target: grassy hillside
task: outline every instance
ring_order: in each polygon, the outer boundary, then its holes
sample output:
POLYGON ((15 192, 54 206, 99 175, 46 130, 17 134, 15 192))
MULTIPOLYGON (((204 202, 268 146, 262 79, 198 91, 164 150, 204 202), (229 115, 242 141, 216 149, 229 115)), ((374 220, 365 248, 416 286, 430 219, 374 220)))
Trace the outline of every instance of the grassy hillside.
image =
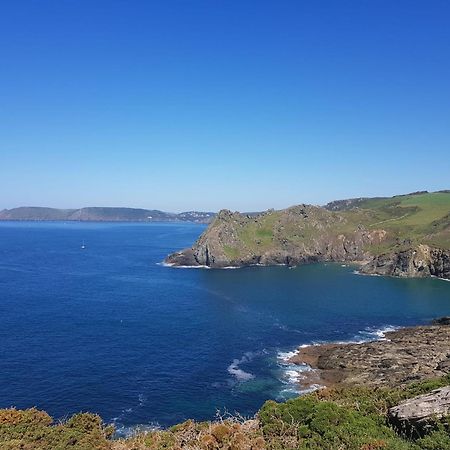
POLYGON ((361 217, 361 212, 368 212, 371 222, 361 221, 370 229, 381 228, 387 231, 391 238, 388 243, 396 239, 410 239, 413 243, 422 243, 449 249, 450 245, 450 192, 436 192, 419 194, 399 196, 386 199, 368 199, 361 203, 355 208, 341 213, 345 216, 352 216, 361 217))
POLYGON ((363 226, 370 230, 384 229, 388 234, 388 239, 380 246, 371 248, 373 253, 388 249, 399 242, 404 242, 408 245, 422 243, 450 249, 450 192, 437 192, 399 196, 383 199, 368 199, 345 211, 331 212, 316 209, 311 216, 311 220, 306 220, 300 227, 299 220, 290 220, 286 218, 286 210, 273 212, 265 215, 257 222, 250 223, 240 230, 239 234, 245 245, 250 245, 256 241, 267 247, 276 244, 273 238, 275 234, 279 240, 285 239, 299 242, 317 237, 329 224, 335 233, 351 233, 358 227, 363 226))
MULTIPOLYGON (((305 205, 278 211, 271 211, 252 217, 241 215, 226 223, 231 230, 228 234, 233 237, 223 248, 226 255, 232 259, 243 257, 248 253, 261 253, 291 246, 298 247, 326 237, 330 239, 339 235, 347 236, 362 228, 369 230, 383 230, 388 234, 380 245, 372 245, 366 249, 374 254, 388 250, 394 246, 410 246, 421 243, 450 249, 450 193, 439 192, 400 196, 388 198, 365 199, 343 210, 335 211, 305 205)), ((220 227, 223 223, 220 218, 213 226, 220 227)))

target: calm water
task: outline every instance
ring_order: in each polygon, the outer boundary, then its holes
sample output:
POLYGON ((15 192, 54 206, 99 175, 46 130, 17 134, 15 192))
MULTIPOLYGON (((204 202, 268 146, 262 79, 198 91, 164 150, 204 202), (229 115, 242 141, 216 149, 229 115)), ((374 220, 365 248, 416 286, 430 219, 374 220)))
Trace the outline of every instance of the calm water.
POLYGON ((301 344, 322 341, 360 340, 374 336, 379 328, 423 323, 437 316, 450 314, 450 283, 440 280, 407 280, 355 275, 352 268, 335 264, 305 266, 293 269, 283 267, 230 270, 175 269, 157 265, 170 252, 190 245, 203 230, 203 226, 188 224, 126 224, 0 223, 0 407, 39 407, 60 418, 83 409, 97 412, 107 421, 112 421, 124 429, 137 424, 158 424, 165 426, 190 418, 204 419, 213 417, 217 409, 253 414, 267 398, 282 399, 296 394, 294 367, 283 366, 280 356, 301 344), (80 249, 84 239, 87 249, 80 249))

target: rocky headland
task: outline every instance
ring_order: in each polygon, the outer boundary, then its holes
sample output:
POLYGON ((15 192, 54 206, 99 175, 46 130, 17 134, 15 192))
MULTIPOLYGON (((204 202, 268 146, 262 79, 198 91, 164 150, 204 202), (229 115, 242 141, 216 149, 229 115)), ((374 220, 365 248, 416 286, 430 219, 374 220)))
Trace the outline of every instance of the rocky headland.
POLYGON ((278 211, 270 210, 263 213, 252 215, 222 210, 192 247, 170 255, 166 259, 167 264, 175 266, 205 266, 213 268, 240 267, 255 265, 286 265, 293 266, 310 263, 330 261, 358 264, 362 273, 410 277, 422 277, 433 276, 450 279, 450 192, 419 192, 390 198, 358 199, 332 202, 324 207, 303 204, 278 211))
POLYGON ((328 387, 361 385, 378 387, 382 386, 403 387, 413 382, 440 377, 450 374, 450 319, 446 318, 435 321, 432 325, 405 328, 394 331, 386 332, 382 340, 363 343, 333 344, 313 345, 300 348, 297 354, 290 359, 291 364, 307 364, 314 369, 305 378, 303 382, 308 385, 313 383, 328 387))

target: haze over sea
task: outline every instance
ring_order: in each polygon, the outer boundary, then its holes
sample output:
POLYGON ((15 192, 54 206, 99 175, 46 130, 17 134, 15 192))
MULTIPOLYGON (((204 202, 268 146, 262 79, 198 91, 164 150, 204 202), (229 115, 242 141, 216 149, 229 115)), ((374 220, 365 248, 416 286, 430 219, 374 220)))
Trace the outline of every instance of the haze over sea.
POLYGON ((82 410, 96 412, 123 431, 140 424, 167 426, 188 419, 213 419, 217 409, 251 415, 269 398, 281 400, 298 394, 297 381, 303 369, 286 365, 282 353, 293 351, 298 345, 318 342, 374 339, 382 329, 424 323, 435 317, 450 314, 450 283, 435 279, 401 279, 361 276, 354 273, 354 268, 333 264, 318 264, 289 269, 285 267, 253 267, 236 270, 174 269, 159 264, 168 253, 191 245, 204 229, 202 225, 179 223, 162 224, 56 223, 23 222, 19 223, 0 223, 0 408, 14 406, 21 408, 36 406, 59 418, 82 410))

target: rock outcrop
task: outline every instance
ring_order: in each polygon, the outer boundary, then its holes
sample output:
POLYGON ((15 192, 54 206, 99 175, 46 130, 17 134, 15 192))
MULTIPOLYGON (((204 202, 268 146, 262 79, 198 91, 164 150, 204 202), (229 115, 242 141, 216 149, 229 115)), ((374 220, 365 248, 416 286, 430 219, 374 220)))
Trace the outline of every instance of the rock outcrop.
MULTIPOLYGON (((291 359, 291 363, 308 364, 316 370, 309 375, 315 377, 314 383, 330 386, 341 385, 388 386, 398 387, 405 386, 410 382, 439 377, 450 373, 450 325, 431 325, 403 329, 385 333, 385 340, 356 344, 327 344, 300 348, 298 354, 291 359)), ((312 379, 305 379, 306 384, 311 384, 312 379)))
POLYGON ((416 247, 395 253, 395 252, 379 255, 367 264, 362 267, 361 273, 387 275, 403 277, 425 277, 434 276, 442 278, 450 278, 450 251, 438 248, 433 248, 427 245, 419 245, 416 247))
POLYGON ((432 422, 440 419, 446 416, 450 415, 450 385, 442 388, 434 390, 427 394, 418 396, 407 400, 394 407, 390 408, 388 412, 388 418, 393 427, 401 433, 414 437, 424 435, 432 422))

